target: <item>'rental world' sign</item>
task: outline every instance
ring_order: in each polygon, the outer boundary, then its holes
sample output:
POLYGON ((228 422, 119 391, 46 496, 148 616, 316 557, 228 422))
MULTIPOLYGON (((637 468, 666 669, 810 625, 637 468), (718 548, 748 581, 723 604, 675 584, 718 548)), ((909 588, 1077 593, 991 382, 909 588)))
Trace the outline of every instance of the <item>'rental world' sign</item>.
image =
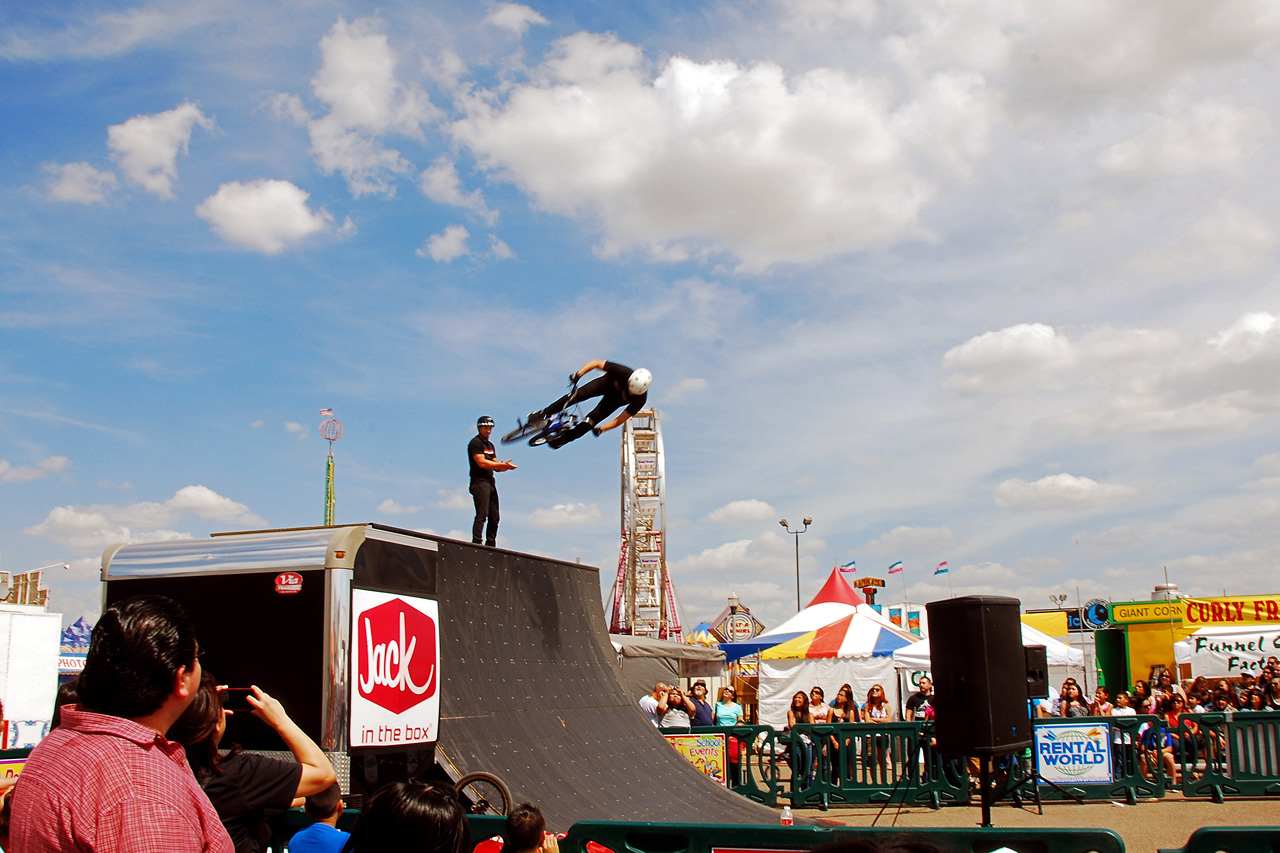
POLYGON ((437 739, 439 718, 439 661, 438 602, 429 599, 356 589, 352 591, 351 692, 350 741, 351 747, 382 747, 432 742, 437 739))

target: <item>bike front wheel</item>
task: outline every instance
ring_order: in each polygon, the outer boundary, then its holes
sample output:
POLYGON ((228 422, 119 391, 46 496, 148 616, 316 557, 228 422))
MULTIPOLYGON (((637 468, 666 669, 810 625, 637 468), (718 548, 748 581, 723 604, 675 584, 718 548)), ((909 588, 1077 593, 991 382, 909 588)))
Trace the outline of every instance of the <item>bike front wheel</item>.
POLYGON ((507 815, 511 806, 511 794, 506 785, 495 775, 483 771, 464 775, 456 784, 455 788, 466 804, 469 814, 507 815))

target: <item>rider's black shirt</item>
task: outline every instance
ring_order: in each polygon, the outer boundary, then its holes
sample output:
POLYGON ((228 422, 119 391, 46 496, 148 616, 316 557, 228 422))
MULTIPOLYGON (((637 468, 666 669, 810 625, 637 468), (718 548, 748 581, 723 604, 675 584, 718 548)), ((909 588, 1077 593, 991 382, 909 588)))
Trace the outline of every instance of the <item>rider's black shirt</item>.
POLYGON ((467 454, 470 471, 470 481, 484 480, 495 483, 494 473, 491 469, 481 468, 475 461, 475 454, 482 454, 484 458, 490 461, 496 461, 497 456, 494 444, 477 434, 470 441, 467 448, 467 454))
POLYGON ((647 400, 647 392, 627 398, 627 384, 634 370, 624 365, 606 361, 604 366, 603 371, 610 381, 610 390, 602 396, 602 404, 597 408, 604 409, 604 403, 611 403, 610 409, 615 409, 626 404, 626 411, 633 416, 643 409, 647 400))

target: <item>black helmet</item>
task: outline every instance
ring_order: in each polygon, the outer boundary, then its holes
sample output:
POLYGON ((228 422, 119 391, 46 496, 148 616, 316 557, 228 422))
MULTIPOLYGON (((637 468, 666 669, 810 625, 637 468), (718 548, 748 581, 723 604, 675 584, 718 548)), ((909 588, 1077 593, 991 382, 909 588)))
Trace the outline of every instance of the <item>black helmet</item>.
POLYGON ((492 417, 486 415, 480 417, 477 422, 477 428, 487 426, 492 427, 495 423, 492 417))

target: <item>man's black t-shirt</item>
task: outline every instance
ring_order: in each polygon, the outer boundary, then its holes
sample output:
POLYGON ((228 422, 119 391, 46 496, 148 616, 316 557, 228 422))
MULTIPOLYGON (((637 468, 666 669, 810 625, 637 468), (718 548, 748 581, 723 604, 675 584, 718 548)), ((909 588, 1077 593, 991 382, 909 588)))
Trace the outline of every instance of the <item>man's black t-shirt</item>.
POLYGON ((629 401, 625 395, 628 382, 634 370, 624 365, 606 361, 603 370, 606 375, 611 380, 612 390, 603 395, 601 409, 606 401, 612 403, 612 408, 617 408, 625 403, 627 412, 632 415, 637 414, 644 406, 647 400, 647 391, 643 394, 631 396, 629 401))
POLYGON ((494 472, 490 469, 483 468, 477 464, 474 457, 478 454, 482 454, 485 459, 491 461, 496 461, 497 456, 494 444, 477 434, 468 444, 467 453, 471 481, 483 480, 495 483, 494 472))
POLYGON ((926 718, 926 709, 931 709, 931 701, 932 695, 927 695, 922 692, 914 692, 908 699, 906 703, 906 710, 911 711, 914 719, 918 720, 926 718))

